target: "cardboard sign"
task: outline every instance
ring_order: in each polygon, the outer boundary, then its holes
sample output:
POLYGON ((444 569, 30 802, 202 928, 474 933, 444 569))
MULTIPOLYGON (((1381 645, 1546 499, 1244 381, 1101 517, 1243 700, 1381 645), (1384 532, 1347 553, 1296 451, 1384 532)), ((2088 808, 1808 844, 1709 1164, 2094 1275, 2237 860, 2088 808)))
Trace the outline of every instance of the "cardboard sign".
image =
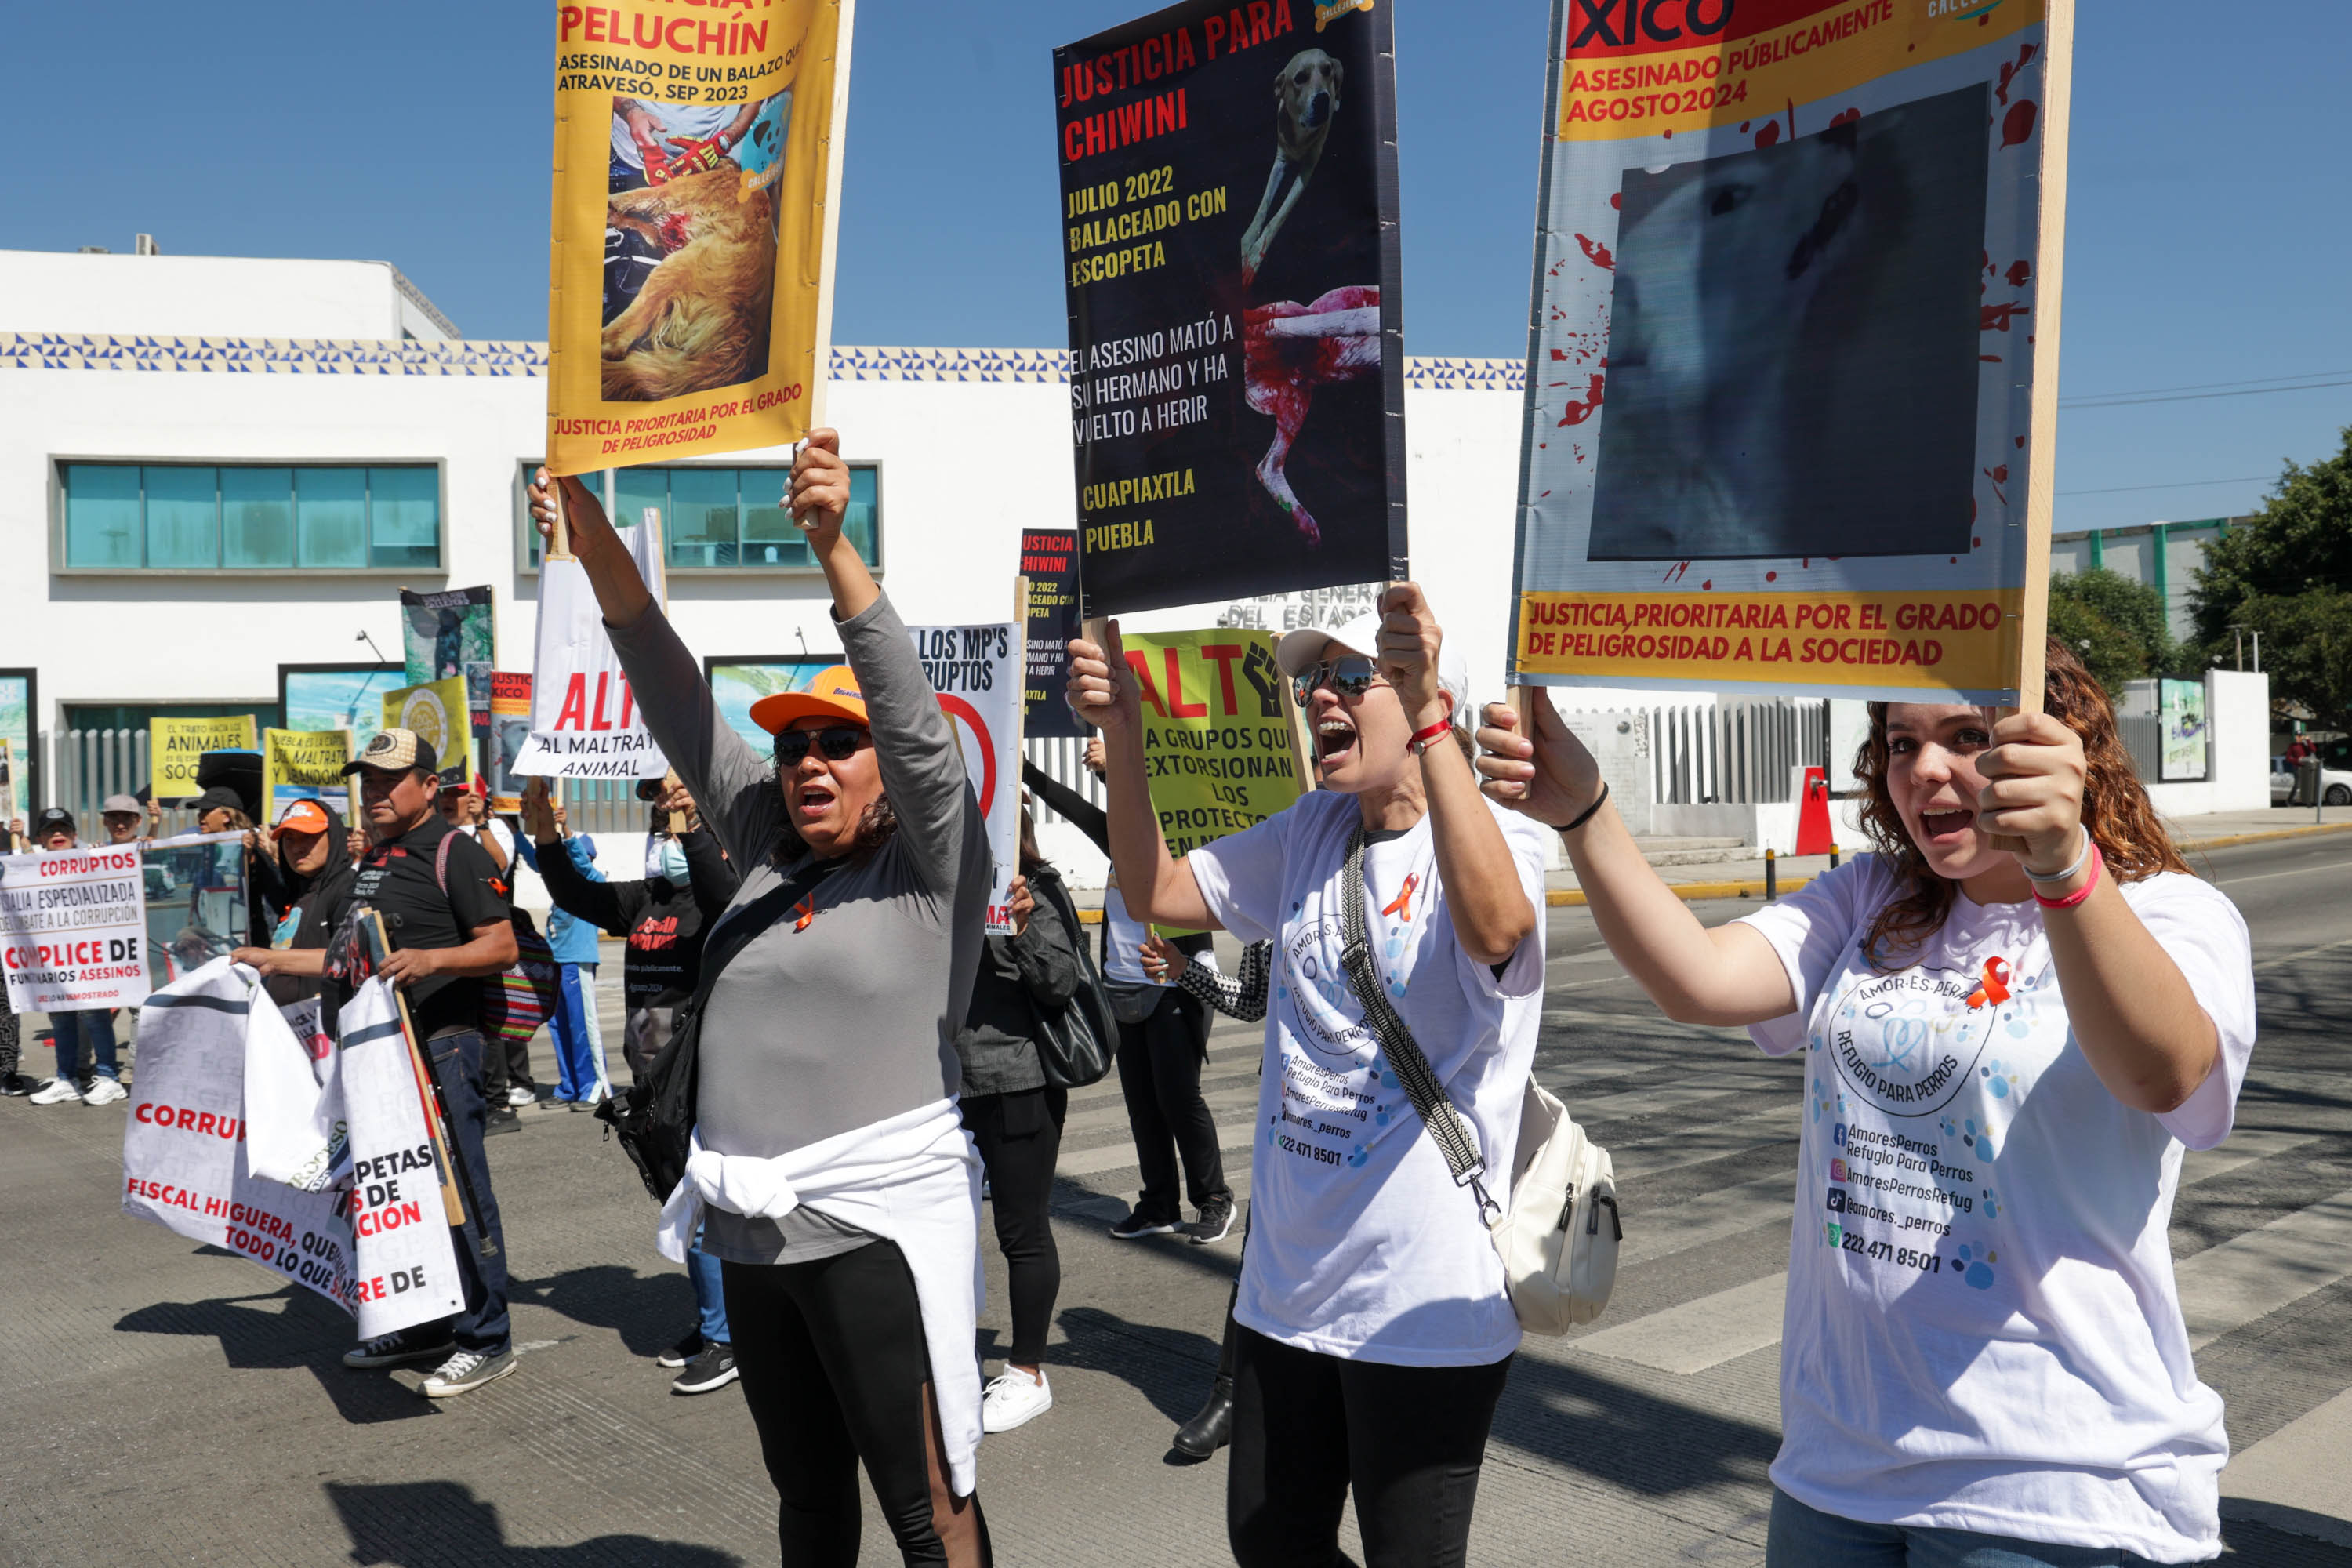
POLYGON ((1255 825, 1294 803, 1305 786, 1294 742, 1288 682, 1274 662, 1275 636, 1260 631, 1216 630, 1159 634, 1126 633, 1121 640, 1139 692, 1145 756, 1151 799, 1171 855, 1181 857, 1198 846, 1255 825))
POLYGON ((614 0, 606 5, 558 4, 547 464, 555 475, 792 443, 814 424, 829 359, 831 258, 838 210, 853 10, 850 0, 772 0, 757 7, 688 14, 656 0, 614 0))
MULTIPOLYGON (((272 1051, 304 1076, 302 1052, 253 973, 222 957, 152 995, 140 1014, 138 1058, 123 1144, 123 1212, 196 1241, 239 1253, 284 1280, 296 1282, 350 1310, 355 1306, 351 1225, 333 1185, 305 1192, 253 1172, 247 1161, 247 1074, 249 1051, 272 1051)), ((298 1140, 307 1121, 285 1130, 298 1140)))
POLYGON ((1404 409, 1391 5, 1189 0, 1055 51, 1054 79, 1083 578, 1087 616, 1330 584, 1406 577, 1404 409))
POLYGON ((18 1014, 135 1006, 149 995, 144 864, 136 844, 0 856, 0 963, 10 1008, 18 1014))
POLYGON ((986 927, 992 934, 1011 934, 1014 930, 1008 909, 1011 879, 1019 872, 1020 784, 1023 692, 1020 627, 1006 624, 953 626, 915 626, 908 629, 943 709, 955 723, 966 769, 985 818, 993 869, 986 927))
POLYGON ((1995 5, 1633 5, 1554 0, 1522 451, 1512 680, 2008 704, 2040 699, 2057 365, 2071 0, 2010 0, 1995 5))
POLYGON ((266 823, 275 825, 287 806, 299 800, 311 800, 351 818, 348 782, 341 771, 352 755, 352 732, 341 729, 313 731, 266 729, 262 731, 263 775, 263 803, 266 823))
MULTIPOLYGON (((633 779, 662 777, 669 765, 637 710, 625 673, 604 629, 603 615, 584 570, 574 557, 549 557, 542 567, 529 731, 509 770, 516 775, 584 778, 633 779)), ((656 604, 666 601, 666 574, 658 510, 647 507, 638 526, 618 528, 656 604)))
POLYGON ((215 750, 255 750, 257 743, 256 723, 252 714, 199 718, 158 717, 150 720, 150 788, 152 797, 159 802, 194 798, 202 793, 195 777, 202 754, 215 750))

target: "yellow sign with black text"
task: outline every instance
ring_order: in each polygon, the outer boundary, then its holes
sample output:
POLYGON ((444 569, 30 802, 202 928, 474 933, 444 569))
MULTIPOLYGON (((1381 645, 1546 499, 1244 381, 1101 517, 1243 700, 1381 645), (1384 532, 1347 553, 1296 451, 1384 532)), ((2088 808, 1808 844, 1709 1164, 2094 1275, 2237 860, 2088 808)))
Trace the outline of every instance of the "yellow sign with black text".
POLYGON ((1255 825, 1291 805, 1304 790, 1293 734, 1288 683, 1274 662, 1275 635, 1259 630, 1223 629, 1160 634, 1126 633, 1122 644, 1139 692, 1145 756, 1151 799, 1171 852, 1180 858, 1194 847, 1255 825))

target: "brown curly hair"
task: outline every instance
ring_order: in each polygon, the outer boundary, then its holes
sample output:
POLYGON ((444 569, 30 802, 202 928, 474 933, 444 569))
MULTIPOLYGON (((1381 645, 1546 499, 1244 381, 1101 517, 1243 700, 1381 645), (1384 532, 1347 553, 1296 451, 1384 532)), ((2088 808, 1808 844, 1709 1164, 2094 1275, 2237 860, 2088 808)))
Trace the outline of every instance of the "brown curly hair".
MULTIPOLYGON (((2071 649, 2053 637, 2047 646, 2042 710, 2072 730, 2083 743, 2086 766, 2082 823, 2098 847, 2107 869, 2120 882, 2134 882, 2166 871, 2189 872, 2156 813, 2124 744, 2107 695, 2071 649)), ((1890 752, 1886 731, 1887 703, 1869 703, 1870 729, 1853 766, 1864 792, 1858 816, 1872 847, 1909 890, 1876 912, 1863 947, 1875 971, 1904 967, 1889 958, 1915 952, 1948 919, 1958 885, 1933 872, 1909 834, 1887 782, 1890 752)))

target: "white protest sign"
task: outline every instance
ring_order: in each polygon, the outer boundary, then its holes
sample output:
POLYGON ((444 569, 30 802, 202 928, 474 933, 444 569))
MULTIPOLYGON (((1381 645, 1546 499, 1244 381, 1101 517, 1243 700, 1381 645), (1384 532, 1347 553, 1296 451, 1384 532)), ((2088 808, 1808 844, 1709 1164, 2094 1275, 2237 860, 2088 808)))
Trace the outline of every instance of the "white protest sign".
MULTIPOLYGON (((530 730, 509 770, 516 774, 578 778, 659 778, 667 771, 667 762, 646 729, 618 658, 604 630, 603 616, 585 571, 575 558, 559 557, 544 561, 541 580, 530 704, 530 730)), ((617 529, 656 604, 666 603, 666 579, 658 509, 647 508, 638 527, 617 529)))
POLYGON ((150 993, 145 957, 145 872, 137 845, 0 856, 0 959, 10 1007, 18 1013, 137 1006, 150 993))
POLYGON ((300 1061, 303 1051, 253 974, 223 956, 149 996, 140 1015, 137 1067, 124 1140, 124 1214, 151 1221, 193 1240, 230 1249, 351 1310, 354 1303, 351 1226, 338 1191, 302 1192, 251 1171, 245 1104, 249 1041, 278 1061, 300 1061))
POLYGON ((464 1308, 464 1293, 449 1225, 446 1217, 425 1089, 417 1079, 389 981, 372 979, 339 1010, 340 1047, 337 1075, 349 1131, 359 1336, 365 1339, 454 1315, 464 1308))
POLYGON ((909 627, 909 633, 943 709, 955 723, 967 773, 983 812, 993 868, 986 928, 991 934, 1011 934, 1014 929, 1009 913, 1010 882, 1019 871, 1021 726, 1024 698, 1024 628, 1009 624, 909 627))

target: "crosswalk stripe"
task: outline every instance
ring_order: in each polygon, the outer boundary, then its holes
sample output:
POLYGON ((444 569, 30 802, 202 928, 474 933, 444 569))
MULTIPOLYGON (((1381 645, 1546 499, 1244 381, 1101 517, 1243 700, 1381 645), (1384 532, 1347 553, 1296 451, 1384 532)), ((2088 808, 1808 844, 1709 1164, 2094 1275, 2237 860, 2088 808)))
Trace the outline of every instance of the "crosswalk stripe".
POLYGON ((2175 1273, 2192 1351, 2352 1274, 2352 1190, 2346 1190, 2190 1257, 2176 1266, 2175 1273))
MULTIPOLYGON (((2193 1257, 2176 1267, 2176 1278, 2193 1349, 2352 1273, 2352 1193, 2347 1191, 2193 1257)), ((1779 1341, 1788 1276, 1782 1272, 1654 1312, 1570 1342, 1577 1350, 1682 1373, 1701 1372, 1779 1341)), ((2307 1135, 2258 1129, 2235 1135, 2220 1149, 2187 1156, 2180 1185, 2189 1187, 2310 1141, 2307 1135)), ((1680 1216, 1738 1188, 1694 1203, 1641 1216, 1636 1225, 1655 1221, 1681 1237, 1680 1216)), ((1651 1251, 1637 1257, 1631 1238, 1621 1251, 1621 1268, 1671 1253, 1651 1251)), ((1717 1204, 1717 1226, 1736 1221, 1741 1207, 1717 1204)))
POLYGON ((1720 1189, 1669 1208, 1641 1212, 1628 1217, 1626 1239, 1620 1248, 1620 1268, 1651 1262, 1769 1225, 1788 1226, 1794 1199, 1795 1173, 1790 1171, 1720 1189))
POLYGON ((2231 1458, 2221 1477, 2221 1516, 2261 1522, 2352 1548, 2352 1497, 2346 1489, 2347 1455, 2352 1455, 2352 1390, 2346 1390, 2231 1458))
MULTIPOLYGON (((1135 1166, 1138 1162, 1133 1142, 1122 1141, 1098 1148, 1064 1154, 1057 1162, 1056 1173, 1066 1176, 1083 1176, 1135 1166)), ((1229 1123, 1220 1128, 1219 1148, 1228 1152, 1250 1148, 1254 1141, 1256 1123, 1254 1116, 1236 1124, 1229 1123)))

